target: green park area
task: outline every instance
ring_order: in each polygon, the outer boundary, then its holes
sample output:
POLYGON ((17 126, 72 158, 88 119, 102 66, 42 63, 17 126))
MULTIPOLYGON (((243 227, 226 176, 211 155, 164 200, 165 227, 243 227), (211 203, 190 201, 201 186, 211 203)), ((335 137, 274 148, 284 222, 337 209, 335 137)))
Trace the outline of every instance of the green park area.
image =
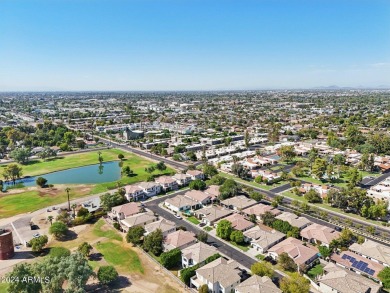
MULTIPOLYGON (((101 150, 101 155, 104 162, 113 161, 120 161, 118 158, 119 153, 124 155, 122 168, 129 166, 133 174, 127 175, 123 174, 119 180, 112 182, 106 182, 94 184, 55 184, 54 186, 42 188, 37 186, 29 187, 12 188, 4 192, 0 193, 0 218, 4 218, 23 213, 29 212, 61 203, 66 202, 67 198, 66 188, 70 187, 70 198, 73 199, 104 192, 122 186, 142 181, 146 181, 150 176, 157 176, 163 174, 173 174, 174 170, 168 167, 162 171, 156 169, 149 173, 145 169, 156 165, 156 163, 134 154, 116 149, 101 150)), ((25 165, 18 164, 22 169, 22 176, 33 176, 46 174, 50 172, 60 171, 72 168, 80 167, 99 163, 98 158, 98 150, 93 152, 79 153, 56 158, 47 161, 41 160, 34 160, 25 165)), ((7 165, 0 165, 0 174, 2 174, 7 165)))

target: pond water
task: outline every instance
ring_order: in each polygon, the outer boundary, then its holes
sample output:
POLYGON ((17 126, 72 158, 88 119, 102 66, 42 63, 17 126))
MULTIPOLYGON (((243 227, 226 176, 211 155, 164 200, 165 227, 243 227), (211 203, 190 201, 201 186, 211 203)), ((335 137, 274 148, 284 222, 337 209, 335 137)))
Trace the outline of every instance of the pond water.
MULTIPOLYGON (((75 168, 50 173, 32 177, 24 178, 16 181, 17 184, 22 184, 27 187, 32 186, 36 186, 36 181, 37 177, 43 177, 48 180, 47 184, 93 184, 107 182, 111 182, 116 181, 121 178, 121 168, 118 161, 114 161, 110 162, 105 162, 100 165, 98 164, 75 168)), ((7 184, 8 186, 11 184, 7 184)))

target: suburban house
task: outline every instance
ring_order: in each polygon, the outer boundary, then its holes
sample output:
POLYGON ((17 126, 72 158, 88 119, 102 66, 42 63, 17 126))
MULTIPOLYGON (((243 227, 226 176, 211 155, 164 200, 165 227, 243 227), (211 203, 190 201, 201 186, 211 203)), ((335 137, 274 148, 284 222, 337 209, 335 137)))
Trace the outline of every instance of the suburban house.
POLYGON ((218 251, 215 247, 206 244, 202 242, 199 242, 194 244, 183 249, 182 250, 182 264, 183 268, 190 267, 195 266, 193 265, 201 264, 209 257, 219 252, 218 251))
POLYGON ((165 206, 169 209, 175 212, 181 212, 191 210, 195 210, 201 207, 200 203, 190 198, 186 197, 183 195, 177 195, 177 196, 170 198, 166 199, 165 202, 165 206))
POLYGON ((222 219, 222 220, 226 220, 230 222, 231 222, 232 226, 233 229, 238 230, 243 232, 255 226, 255 225, 253 222, 246 220, 244 216, 236 213, 233 214, 222 219))
POLYGON ((364 274, 370 278, 379 281, 378 275, 381 270, 385 269, 383 265, 357 254, 350 251, 344 251, 339 254, 335 253, 330 257, 331 261, 342 267, 359 273, 364 274))
POLYGON ((207 194, 204 192, 197 190, 190 190, 185 193, 184 196, 197 202, 203 206, 208 204, 211 203, 211 196, 207 194))
POLYGON ((211 185, 207 187, 204 191, 206 194, 210 195, 212 201, 215 201, 218 197, 220 195, 219 188, 221 186, 215 185, 211 185))
POLYGON ((268 256, 272 257, 273 259, 277 260, 278 256, 283 253, 288 253, 289 257, 293 259, 296 264, 300 267, 304 266, 305 267, 310 266, 318 257, 318 250, 313 247, 305 246, 303 242, 295 238, 290 237, 275 245, 268 250, 268 256))
POLYGON ((390 248, 379 243, 375 242, 371 240, 366 240, 363 244, 353 243, 349 248, 349 250, 362 256, 366 258, 379 263, 385 266, 390 266, 390 248))
POLYGON ((112 207, 111 211, 108 214, 109 218, 111 218, 111 220, 115 220, 117 221, 125 219, 125 218, 139 213, 143 210, 144 210, 139 203, 132 202, 118 206, 112 207))
POLYGON ((256 204, 257 204, 257 201, 242 195, 241 195, 226 199, 222 201, 221 200, 221 205, 227 208, 237 211, 241 211, 247 208, 256 204))
POLYGON ((178 185, 177 181, 173 178, 169 176, 160 176, 155 179, 155 182, 160 185, 162 190, 166 192, 169 191, 173 190, 177 190, 179 186, 178 185))
POLYGON ((221 257, 196 270, 196 275, 190 279, 190 287, 194 287, 197 289, 205 284, 209 287, 209 292, 216 293, 230 293, 240 282, 242 273, 237 262, 233 260, 227 260, 221 257))
POLYGON ((158 218, 155 216, 153 212, 146 212, 144 213, 140 213, 126 218, 120 221, 121 226, 123 231, 127 232, 129 228, 136 226, 144 226, 155 221, 157 221, 158 218))
POLYGON ((144 200, 146 195, 144 192, 144 191, 145 190, 136 184, 132 184, 134 185, 129 185, 125 186, 125 196, 128 201, 133 201, 144 200))
POLYGON ((321 185, 310 183, 305 183, 300 186, 299 191, 303 193, 304 194, 308 192, 313 189, 314 190, 319 193, 322 198, 324 198, 326 197, 328 192, 330 189, 330 187, 326 185, 321 185))
POLYGON ((143 189, 143 191, 147 197, 150 197, 158 195, 161 191, 161 186, 158 184, 154 182, 142 182, 138 183, 138 186, 143 189))
POLYGON ((242 211, 243 214, 248 217, 253 214, 254 215, 255 215, 257 220, 260 221, 261 219, 261 215, 266 214, 264 213, 269 212, 276 216, 282 213, 281 212, 281 211, 277 209, 276 209, 270 205, 266 205, 260 203, 253 206, 247 208, 243 210, 242 211))
POLYGON ((161 230, 164 237, 166 237, 168 234, 176 231, 176 224, 173 222, 169 221, 165 219, 162 219, 145 225, 145 236, 159 229, 161 230))
POLYGON ((322 245, 328 247, 332 240, 339 238, 340 234, 340 233, 336 231, 332 228, 318 224, 312 224, 300 231, 300 234, 302 238, 302 240, 310 242, 310 243, 322 245))
POLYGON ((191 180, 191 176, 190 176, 186 174, 178 173, 172 176, 172 178, 176 181, 179 186, 185 186, 189 184, 191 180))
POLYGON ((205 177, 203 172, 198 170, 189 170, 185 173, 191 177, 191 180, 195 180, 197 179, 204 180, 205 177))
POLYGON ((284 212, 274 218, 288 222, 291 226, 293 226, 298 228, 301 230, 306 227, 312 224, 312 222, 308 220, 308 219, 304 217, 300 217, 292 213, 288 212, 284 212))
POLYGON ((358 292, 363 293, 380 293, 381 285, 367 278, 355 273, 351 272, 336 265, 332 263, 328 263, 324 268, 324 272, 323 275, 319 276, 316 282, 318 287, 317 289, 322 293, 354 293, 358 292))
POLYGON ((196 243, 197 242, 197 238, 196 238, 194 233, 187 231, 181 230, 181 229, 167 235, 163 243, 164 250, 167 251, 177 248, 181 250, 196 243))
POLYGON ((269 227, 264 227, 263 230, 260 226, 256 226, 244 232, 245 242, 250 242, 251 246, 261 253, 263 254, 267 252, 269 248, 270 248, 285 239, 286 235, 278 231, 271 229, 267 230, 265 229, 269 227))
POLYGON ((235 289, 235 293, 282 293, 282 292, 272 281, 269 277, 265 276, 261 277, 257 275, 254 275, 249 278, 238 285, 235 289))
POLYGON ((227 216, 232 214, 233 212, 232 210, 228 210, 221 207, 212 206, 208 206, 198 210, 194 212, 197 217, 204 223, 208 225, 212 226, 219 220, 226 217, 227 216))

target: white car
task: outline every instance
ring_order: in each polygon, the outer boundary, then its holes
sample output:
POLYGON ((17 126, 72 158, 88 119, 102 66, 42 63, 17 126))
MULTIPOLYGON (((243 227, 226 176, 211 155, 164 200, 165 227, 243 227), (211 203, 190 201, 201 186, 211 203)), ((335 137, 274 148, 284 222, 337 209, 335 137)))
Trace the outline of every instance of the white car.
POLYGON ((182 217, 180 215, 176 215, 174 216, 178 219, 182 219, 182 217))
POLYGON ((37 233, 32 236, 35 238, 37 238, 41 236, 39 235, 41 234, 37 233))

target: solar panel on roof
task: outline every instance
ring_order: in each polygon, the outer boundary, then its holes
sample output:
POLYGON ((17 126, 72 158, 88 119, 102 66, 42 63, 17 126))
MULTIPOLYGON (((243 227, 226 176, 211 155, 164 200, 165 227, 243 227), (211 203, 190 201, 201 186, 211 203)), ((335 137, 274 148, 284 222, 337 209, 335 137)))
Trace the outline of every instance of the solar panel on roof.
POLYGON ((370 275, 374 275, 375 271, 371 269, 369 273, 370 275))
POLYGON ((364 271, 365 273, 369 273, 371 269, 367 268, 365 268, 364 271))
POLYGON ((350 262, 354 262, 356 259, 353 257, 348 258, 350 259, 350 262))
POLYGON ((342 254, 342 259, 348 259, 350 257, 348 255, 344 254, 343 256, 342 254))
POLYGON ((362 267, 362 270, 365 270, 368 266, 367 262, 366 264, 365 262, 362 267))

